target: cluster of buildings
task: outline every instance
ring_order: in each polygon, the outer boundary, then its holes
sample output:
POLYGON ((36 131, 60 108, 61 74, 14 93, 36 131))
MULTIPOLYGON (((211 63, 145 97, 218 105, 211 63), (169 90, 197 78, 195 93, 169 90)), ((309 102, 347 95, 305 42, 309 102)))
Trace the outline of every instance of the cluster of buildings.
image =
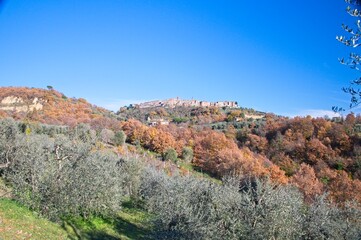
POLYGON ((211 102, 195 100, 184 100, 180 99, 177 97, 178 98, 173 98, 165 100, 159 100, 146 102, 134 105, 137 107, 142 108, 162 107, 166 107, 171 108, 182 106, 180 107, 225 107, 236 108, 238 107, 238 103, 234 101, 223 101, 211 102))

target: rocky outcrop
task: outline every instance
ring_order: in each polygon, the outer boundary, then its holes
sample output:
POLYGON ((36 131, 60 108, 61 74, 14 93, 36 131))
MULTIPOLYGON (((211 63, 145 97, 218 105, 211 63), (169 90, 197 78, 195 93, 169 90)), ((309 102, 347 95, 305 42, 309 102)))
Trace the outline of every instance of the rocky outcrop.
POLYGON ((29 101, 28 99, 26 102, 23 98, 14 96, 8 96, 4 98, 3 98, 0 103, 0 110, 7 111, 24 112, 28 112, 36 110, 42 110, 43 108, 42 100, 36 97, 29 101))
POLYGON ((135 106, 141 108, 162 107, 167 107, 172 108, 180 106, 183 107, 226 107, 237 108, 238 106, 237 102, 233 101, 223 101, 211 102, 195 100, 184 100, 177 98, 170 98, 172 99, 163 100, 159 100, 141 103, 140 104, 136 104, 135 106))

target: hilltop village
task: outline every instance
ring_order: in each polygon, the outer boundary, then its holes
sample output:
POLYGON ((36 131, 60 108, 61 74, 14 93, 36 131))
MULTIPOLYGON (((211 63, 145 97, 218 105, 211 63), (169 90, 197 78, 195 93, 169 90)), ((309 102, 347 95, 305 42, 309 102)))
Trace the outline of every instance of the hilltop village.
POLYGON ((177 98, 173 98, 165 100, 158 100, 146 102, 134 105, 135 107, 144 108, 161 107, 165 107, 172 108, 180 106, 185 107, 225 107, 236 108, 238 107, 238 103, 234 101, 221 101, 213 102, 194 100, 195 99, 189 100, 185 100, 181 99, 177 98))

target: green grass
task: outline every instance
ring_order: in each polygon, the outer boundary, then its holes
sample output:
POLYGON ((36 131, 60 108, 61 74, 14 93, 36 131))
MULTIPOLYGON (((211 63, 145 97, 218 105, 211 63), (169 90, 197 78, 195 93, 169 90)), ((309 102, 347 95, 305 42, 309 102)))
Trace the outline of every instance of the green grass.
POLYGON ((26 208, 21 206, 14 201, 9 199, 1 198, 0 201, 0 238, 5 240, 10 239, 30 239, 43 240, 54 239, 68 239, 68 235, 66 231, 59 225, 51 222, 45 219, 38 217, 37 215, 26 208))
POLYGON ((11 239, 34 239, 38 240, 59 239, 69 239, 73 240, 80 239, 122 239, 126 240, 139 239, 145 239, 151 230, 151 226, 149 222, 150 215, 143 210, 134 206, 129 202, 124 203, 122 211, 113 218, 106 219, 99 217, 91 217, 86 220, 79 218, 74 218, 64 221, 60 224, 54 223, 38 216, 37 214, 22 206, 11 199, 0 198, 0 239, 4 240, 11 239))
POLYGON ((210 175, 209 173, 201 171, 201 169, 198 169, 191 164, 183 161, 178 161, 178 163, 177 163, 180 167, 182 169, 185 171, 189 172, 188 173, 197 177, 204 178, 219 184, 223 183, 222 182, 222 181, 210 175))
POLYGON ((151 227, 149 223, 150 215, 143 210, 139 208, 133 206, 132 202, 127 202, 123 204, 123 208, 121 212, 117 214, 117 216, 113 218, 106 219, 98 217, 90 217, 87 221, 80 218, 74 218, 64 222, 64 228, 70 233, 68 234, 76 237, 71 237, 71 239, 107 239, 111 240, 116 239, 122 239, 126 240, 137 239, 145 239, 147 234, 150 232, 151 227))

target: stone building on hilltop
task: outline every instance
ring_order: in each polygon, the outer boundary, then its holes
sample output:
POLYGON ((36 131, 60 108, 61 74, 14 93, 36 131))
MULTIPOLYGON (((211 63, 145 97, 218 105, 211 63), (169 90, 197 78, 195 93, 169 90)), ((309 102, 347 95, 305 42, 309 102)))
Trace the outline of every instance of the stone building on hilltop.
POLYGON ((234 101, 221 101, 213 102, 194 100, 184 100, 180 99, 177 97, 178 98, 173 98, 165 100, 159 100, 146 102, 135 105, 140 108, 162 107, 174 108, 179 106, 184 107, 225 107, 236 108, 238 107, 238 103, 234 101))

